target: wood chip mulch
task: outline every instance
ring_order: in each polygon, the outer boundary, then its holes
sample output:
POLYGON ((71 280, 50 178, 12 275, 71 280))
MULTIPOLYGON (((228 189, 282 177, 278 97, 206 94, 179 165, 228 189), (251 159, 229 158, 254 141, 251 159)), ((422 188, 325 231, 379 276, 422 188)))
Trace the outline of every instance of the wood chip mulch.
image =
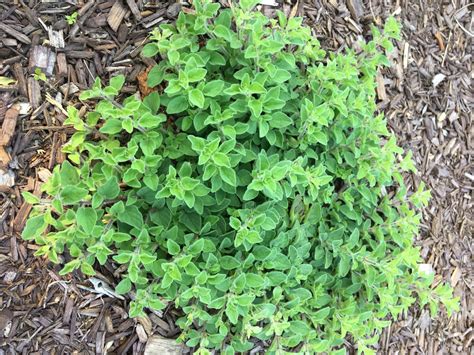
MULTIPOLYGON (((127 76, 126 92, 136 92, 146 70, 155 63, 140 56, 140 49, 146 41, 149 31, 160 23, 173 21, 184 2, 141 0, 0 0, 0 76, 16 80, 14 84, 0 85, 0 123, 2 127, 0 138, 0 354, 136 354, 143 353, 147 339, 153 334, 171 338, 177 335, 174 311, 153 314, 135 321, 127 317, 127 301, 114 297, 109 292, 117 280, 113 271, 106 268, 92 281, 77 273, 68 277, 59 276, 57 267, 33 256, 36 246, 22 241, 18 237, 31 207, 23 201, 20 193, 27 190, 38 195, 41 182, 47 180, 54 166, 65 159, 60 149, 71 132, 62 126, 65 116, 64 108, 69 104, 78 105, 77 92, 90 86, 97 75, 104 80, 120 72, 127 76), (37 67, 48 77, 47 82, 33 78, 37 67), (76 24, 68 24, 66 18, 77 12, 76 24)), ((394 66, 379 73, 378 103, 403 148, 412 150, 419 172, 406 178, 414 190, 423 179, 430 188, 433 196, 429 206, 424 212, 420 236, 416 241, 427 264, 440 276, 435 282, 449 281, 461 299, 461 311, 449 319, 443 312, 432 320, 426 310, 413 308, 384 332, 378 346, 379 354, 471 354, 473 346, 473 230, 474 212, 472 199, 474 187, 472 106, 473 98, 471 87, 472 71, 473 6, 466 0, 320 0, 294 1, 286 0, 263 6, 262 11, 271 16, 278 7, 291 16, 303 15, 325 48, 338 50, 347 45, 352 46, 358 37, 366 37, 371 24, 381 25, 388 15, 396 15, 404 25, 403 36, 391 58, 394 66)))
POLYGON ((25 190, 39 195, 39 185, 48 179, 54 166, 65 159, 60 149, 72 131, 62 126, 68 104, 78 105, 77 95, 80 90, 90 87, 97 76, 105 80, 114 75, 121 73, 127 76, 126 92, 136 92, 137 77, 154 64, 153 60, 141 58, 140 52, 150 30, 160 23, 174 21, 180 8, 176 2, 127 0, 59 1, 51 0, 21 1, 0 1, 0 76, 17 80, 14 84, 0 86, 0 122, 2 129, 0 144, 0 354, 142 354, 149 336, 153 334, 169 338, 177 337, 174 311, 152 313, 147 317, 134 320, 128 317, 128 302, 113 296, 110 292, 117 281, 113 270, 104 269, 96 278, 89 279, 78 273, 65 277, 58 276, 58 268, 33 255, 38 246, 21 241, 19 236, 31 207, 23 201, 20 193, 25 190), (47 82, 33 78, 38 68, 47 76, 47 82), (78 13, 75 24, 68 24, 66 17, 78 13))
POLYGON ((432 198, 428 208, 424 210, 420 236, 416 240, 426 264, 436 272, 435 285, 442 281, 450 283, 461 300, 461 311, 449 319, 444 311, 432 320, 428 311, 413 308, 383 332, 379 345, 379 353, 384 354, 472 354, 474 350, 474 299, 473 295, 474 277, 473 249, 474 221, 473 195, 474 187, 474 168, 473 159, 474 127, 472 123, 473 96, 471 84, 472 72, 474 5, 464 0, 447 1, 375 0, 327 0, 306 1, 300 10, 314 29, 314 33, 325 47, 337 50, 346 45, 351 45, 359 36, 366 37, 371 24, 381 25, 389 15, 395 15, 403 24, 403 38, 390 58, 393 64, 392 68, 382 71, 377 79, 379 86, 377 91, 379 109, 385 113, 390 127, 396 134, 399 144, 406 150, 411 150, 419 172, 406 177, 409 186, 415 191, 423 180, 431 190, 432 198))

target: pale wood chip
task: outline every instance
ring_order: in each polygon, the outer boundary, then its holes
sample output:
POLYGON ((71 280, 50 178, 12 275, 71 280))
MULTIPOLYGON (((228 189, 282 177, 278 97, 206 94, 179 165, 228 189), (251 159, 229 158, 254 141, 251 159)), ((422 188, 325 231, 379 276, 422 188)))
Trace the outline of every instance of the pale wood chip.
POLYGON ((111 9, 107 18, 107 21, 110 27, 111 27, 116 33, 127 11, 123 4, 120 0, 119 0, 114 3, 114 4, 111 9))
POLYGON ((144 355, 178 355, 183 353, 184 347, 182 344, 178 344, 175 340, 171 339, 167 339, 160 336, 153 336, 149 338, 145 347, 144 355))
POLYGON ((384 101, 387 99, 387 96, 385 88, 385 84, 383 76, 381 73, 378 73, 376 77, 377 89, 376 87, 377 93, 377 97, 378 95, 379 100, 384 101))
POLYGON ((451 276, 450 283, 451 281, 451 285, 453 288, 456 287, 456 286, 461 278, 462 274, 462 272, 460 268, 458 267, 456 267, 451 276))

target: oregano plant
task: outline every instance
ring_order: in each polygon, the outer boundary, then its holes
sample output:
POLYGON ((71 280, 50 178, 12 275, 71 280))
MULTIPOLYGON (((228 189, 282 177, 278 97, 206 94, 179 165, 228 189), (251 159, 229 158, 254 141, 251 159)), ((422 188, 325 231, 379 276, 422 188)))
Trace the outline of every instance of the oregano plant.
POLYGON ((22 236, 41 245, 36 254, 45 255, 54 263, 64 261, 63 275, 77 269, 90 276, 104 263, 124 271, 115 291, 122 294, 133 292, 129 315, 138 317, 147 311, 175 307, 182 311, 180 339, 202 355, 214 350, 227 354, 247 352, 259 341, 269 354, 288 352, 345 354, 344 339, 352 341, 360 353, 371 354, 382 329, 417 300, 421 307, 428 305, 434 315, 441 301, 450 312, 458 307, 450 288, 443 284, 432 286, 433 276, 419 271, 420 251, 412 245, 420 220, 419 209, 428 202, 429 194, 421 184, 416 192, 408 192, 401 173, 416 170, 409 154, 404 155, 381 114, 376 114, 375 78, 378 67, 390 64, 384 54, 393 47, 391 40, 399 38, 399 28, 393 17, 388 19, 383 30, 372 29, 372 41, 361 44, 361 52, 326 53, 299 18, 287 18, 280 12, 277 19, 269 19, 252 8, 260 1, 245 0, 224 10, 210 0, 193 0, 194 9, 180 14, 175 24, 164 24, 153 31, 142 53, 158 62, 149 72, 148 85, 156 90, 142 100, 137 94, 125 98, 120 93, 125 77, 116 75, 105 88, 99 80, 79 98, 91 108, 83 117, 75 106, 69 106, 66 124, 73 125, 76 131, 64 148, 69 158, 56 169, 43 187, 44 199, 26 193, 24 198, 35 205, 22 236))

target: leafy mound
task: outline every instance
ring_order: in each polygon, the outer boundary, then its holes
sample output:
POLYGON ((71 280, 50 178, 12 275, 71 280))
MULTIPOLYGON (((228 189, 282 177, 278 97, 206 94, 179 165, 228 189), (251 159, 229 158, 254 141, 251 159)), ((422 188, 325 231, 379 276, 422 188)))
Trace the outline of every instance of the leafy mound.
POLYGON ((183 330, 180 338, 203 354, 214 348, 229 354, 247 351, 259 340, 268 346, 268 351, 292 351, 312 353, 341 349, 345 337, 350 336, 361 352, 369 353, 381 329, 419 297, 422 305, 429 303, 434 312, 440 299, 452 310, 456 305, 447 286, 429 287, 433 278, 418 271, 419 251, 411 245, 420 219, 411 207, 426 204, 429 194, 421 189, 408 198, 400 171, 415 170, 409 156, 403 158, 381 115, 375 115, 375 77, 378 66, 389 64, 382 51, 392 49, 391 39, 400 36, 396 21, 389 18, 383 32, 373 29, 373 41, 362 44, 362 53, 326 54, 298 18, 287 19, 280 12, 276 21, 251 10, 258 1, 248 0, 219 12, 219 5, 207 0, 194 1, 195 11, 181 13, 175 25, 163 25, 154 31, 143 53, 159 62, 149 73, 148 84, 158 89, 142 101, 136 95, 116 100, 125 79, 121 75, 112 79, 108 87, 102 88, 99 80, 81 99, 101 98, 94 110, 82 118, 74 107, 68 107, 68 121, 77 131, 65 147, 69 160, 58 166, 43 189, 50 198, 40 201, 30 194, 24 197, 37 204, 22 236, 42 245, 37 253, 58 262, 58 254, 69 251, 63 274, 78 269, 91 276, 95 263, 119 266, 124 275, 116 290, 121 293, 135 292, 130 308, 131 317, 141 315, 147 307, 158 311, 173 303, 185 313, 178 323, 183 330))

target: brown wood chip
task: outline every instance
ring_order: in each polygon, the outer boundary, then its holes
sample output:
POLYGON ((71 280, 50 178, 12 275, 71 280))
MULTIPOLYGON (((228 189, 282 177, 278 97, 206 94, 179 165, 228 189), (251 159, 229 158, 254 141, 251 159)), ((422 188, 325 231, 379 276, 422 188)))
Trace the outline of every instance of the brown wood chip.
POLYGON ((141 15, 135 0, 126 0, 127 4, 137 21, 140 21, 141 19, 141 15))
POLYGON ((28 95, 29 101, 32 107, 34 108, 38 108, 41 104, 42 100, 41 91, 40 85, 38 81, 33 78, 35 77, 29 77, 28 80, 28 95))
POLYGON ((355 20, 358 20, 362 15, 363 17, 364 11, 363 5, 361 1, 361 0, 347 0, 347 6, 352 16, 355 20))
POLYGON ((21 95, 26 97, 28 94, 26 80, 23 69, 22 65, 19 63, 14 63, 13 66, 13 72, 16 79, 18 83, 18 88, 21 95))
POLYGON ((66 77, 68 73, 67 65, 67 61, 66 54, 64 53, 58 53, 57 58, 57 68, 58 66, 57 75, 60 77, 66 77))
POLYGON ((11 27, 1 22, 0 23, 0 30, 2 30, 9 35, 13 37, 26 44, 31 44, 31 42, 30 38, 14 29, 11 27))
MULTIPOLYGON (((4 146, 0 146, 0 174, 4 174, 4 170, 2 169, 6 169, 11 160, 11 156, 10 155, 6 150, 4 146)), ((5 181, 1 181, 0 184, 2 186, 6 186, 5 181)), ((10 192, 10 190, 9 188, 4 191, 1 192, 10 192)), ((2 179, 0 180, 5 180, 3 179, 2 179)))
POLYGON ((111 9, 107 18, 107 21, 110 27, 116 32, 118 29, 127 11, 126 7, 123 4, 121 0, 117 0, 113 5, 111 9))
POLYGON ((18 116, 19 114, 18 110, 15 108, 11 108, 6 111, 2 126, 1 134, 0 139, 0 146, 5 146, 9 145, 10 141, 14 134, 18 116))

